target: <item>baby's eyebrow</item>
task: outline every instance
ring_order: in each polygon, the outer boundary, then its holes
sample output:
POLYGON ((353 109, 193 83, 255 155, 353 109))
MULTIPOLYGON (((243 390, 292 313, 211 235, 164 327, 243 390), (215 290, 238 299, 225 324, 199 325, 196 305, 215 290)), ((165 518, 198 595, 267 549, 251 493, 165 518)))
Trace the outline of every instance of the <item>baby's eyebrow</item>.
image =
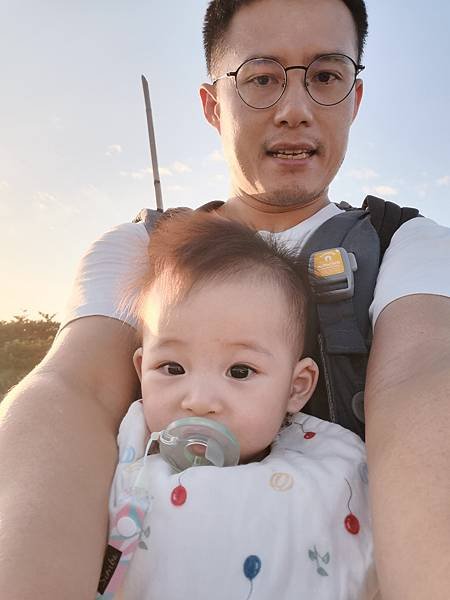
POLYGON ((157 349, 162 349, 175 346, 186 346, 189 342, 176 338, 158 338, 152 342, 152 346, 157 349))
POLYGON ((238 342, 233 342, 228 344, 229 346, 251 351, 266 355, 266 356, 273 357, 273 354, 267 349, 253 341, 240 341, 238 342))

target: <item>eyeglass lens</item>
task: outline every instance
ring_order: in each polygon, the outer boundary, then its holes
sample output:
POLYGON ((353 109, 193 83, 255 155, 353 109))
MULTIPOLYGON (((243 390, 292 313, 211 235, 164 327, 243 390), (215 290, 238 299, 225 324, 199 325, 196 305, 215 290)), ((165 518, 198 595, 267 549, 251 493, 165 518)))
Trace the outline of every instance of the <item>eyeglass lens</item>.
MULTIPOLYGON (((320 104, 329 106, 341 102, 350 92, 355 82, 356 72, 354 63, 348 57, 341 55, 329 55, 319 57, 308 66, 305 76, 306 89, 313 100, 320 104)), ((282 65, 272 59, 258 58, 247 61, 240 67, 236 76, 236 84, 238 92, 244 102, 254 108, 266 108, 276 103, 282 95, 287 83, 286 72, 282 65)))

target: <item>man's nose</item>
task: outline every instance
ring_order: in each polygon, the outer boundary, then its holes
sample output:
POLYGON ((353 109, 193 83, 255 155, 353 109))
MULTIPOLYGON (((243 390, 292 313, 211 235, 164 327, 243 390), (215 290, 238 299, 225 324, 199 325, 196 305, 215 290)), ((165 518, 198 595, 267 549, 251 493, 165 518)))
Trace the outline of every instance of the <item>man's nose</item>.
POLYGON ((217 414, 221 412, 223 403, 222 402, 219 391, 206 380, 191 385, 184 395, 181 405, 182 409, 194 416, 205 416, 213 414, 217 414))
POLYGON ((304 71, 300 69, 294 69, 287 72, 287 79, 286 88, 282 96, 274 107, 275 109, 275 124, 290 127, 297 127, 302 124, 307 125, 311 124, 313 117, 314 102, 309 95, 305 87, 304 80, 304 71))

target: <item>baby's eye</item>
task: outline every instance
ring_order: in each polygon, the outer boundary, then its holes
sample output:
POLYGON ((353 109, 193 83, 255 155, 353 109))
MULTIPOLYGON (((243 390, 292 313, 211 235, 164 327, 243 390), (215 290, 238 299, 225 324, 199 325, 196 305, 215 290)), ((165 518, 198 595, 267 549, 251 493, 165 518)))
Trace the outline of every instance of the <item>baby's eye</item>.
POLYGON ((173 376, 176 375, 181 375, 185 374, 185 370, 184 369, 180 364, 173 362, 170 362, 163 364, 158 367, 158 370, 161 370, 164 374, 173 376))
POLYGON ((230 367, 227 372, 227 375, 233 378, 238 379, 247 379, 257 371, 247 365, 241 364, 237 364, 230 367))

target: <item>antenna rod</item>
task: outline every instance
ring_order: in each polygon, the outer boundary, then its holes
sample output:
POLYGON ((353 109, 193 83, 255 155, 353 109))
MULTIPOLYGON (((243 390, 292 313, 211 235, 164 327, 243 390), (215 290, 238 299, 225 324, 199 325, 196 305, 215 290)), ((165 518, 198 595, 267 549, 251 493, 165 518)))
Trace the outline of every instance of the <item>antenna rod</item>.
POLYGON ((141 76, 145 102, 147 121, 148 132, 150 147, 152 165, 157 209, 163 213, 163 208, 161 187, 156 148, 156 144, 153 121, 149 90, 148 82, 144 75, 141 76))

